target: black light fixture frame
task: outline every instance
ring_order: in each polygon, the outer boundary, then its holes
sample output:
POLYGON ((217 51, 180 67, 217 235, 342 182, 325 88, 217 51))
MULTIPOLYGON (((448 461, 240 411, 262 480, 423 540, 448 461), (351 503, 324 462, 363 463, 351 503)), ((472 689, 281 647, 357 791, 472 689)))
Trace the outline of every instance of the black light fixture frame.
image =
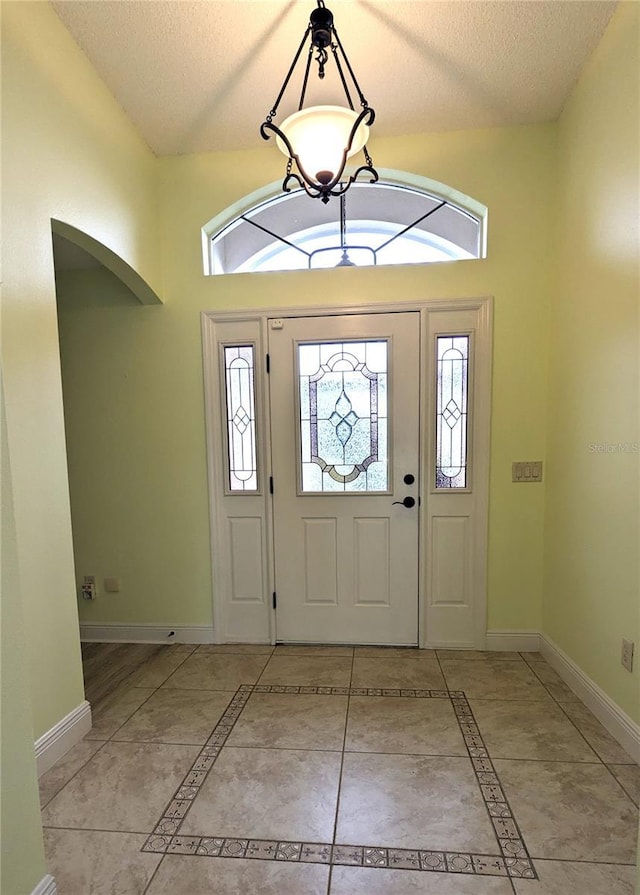
POLYGON ((273 107, 260 127, 261 136, 266 140, 271 139, 271 132, 277 135, 286 147, 289 154, 286 172, 282 187, 284 192, 291 192, 293 181, 313 198, 320 198, 323 203, 328 203, 330 196, 341 196, 361 174, 369 174, 369 183, 375 183, 379 178, 365 144, 363 151, 366 164, 361 166, 345 180, 341 180, 357 129, 363 123, 369 127, 375 121, 375 111, 369 105, 359 85, 334 25, 333 15, 322 0, 317 0, 317 8, 312 11, 309 23, 273 107), (316 60, 319 67, 319 79, 325 78, 325 66, 329 59, 327 48, 331 50, 349 107, 355 111, 345 72, 345 66, 357 94, 361 110, 352 127, 347 144, 343 151, 342 162, 337 172, 321 172, 318 181, 312 179, 302 166, 287 137, 273 122, 279 106, 305 45, 310 40, 298 111, 303 108, 313 54, 317 50, 316 60), (294 161, 300 174, 292 172, 294 161))

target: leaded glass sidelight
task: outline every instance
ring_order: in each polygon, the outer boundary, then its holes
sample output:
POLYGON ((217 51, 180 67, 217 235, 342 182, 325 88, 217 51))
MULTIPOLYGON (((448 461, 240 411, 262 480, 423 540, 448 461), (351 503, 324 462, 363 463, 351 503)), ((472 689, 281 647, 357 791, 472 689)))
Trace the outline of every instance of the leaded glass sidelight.
POLYGON ((388 365, 386 340, 352 342, 303 344, 298 346, 298 364, 300 407, 301 489, 302 493, 335 492, 388 492, 387 395, 388 365))
POLYGON ((257 468, 255 405, 254 372, 254 345, 226 345, 224 349, 224 363, 226 403, 228 460, 228 489, 233 492, 258 491, 257 468))
POLYGON ((436 456, 435 485, 436 489, 467 488, 467 443, 469 336, 465 335, 456 336, 437 336, 436 417, 436 456))

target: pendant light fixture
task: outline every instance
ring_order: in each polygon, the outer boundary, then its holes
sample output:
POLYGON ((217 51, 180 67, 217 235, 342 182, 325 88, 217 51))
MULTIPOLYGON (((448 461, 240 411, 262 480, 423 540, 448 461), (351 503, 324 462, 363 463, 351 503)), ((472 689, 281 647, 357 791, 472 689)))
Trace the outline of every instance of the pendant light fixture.
POLYGON ((265 141, 275 134, 277 146, 288 158, 283 190, 290 192, 294 181, 312 197, 319 198, 326 204, 330 197, 342 195, 361 174, 368 175, 371 184, 379 179, 366 146, 370 127, 376 115, 363 95, 335 28, 331 11, 325 7, 323 0, 317 0, 317 8, 312 11, 309 23, 273 107, 259 129, 265 141), (347 106, 319 105, 303 108, 314 53, 320 81, 324 79, 326 66, 329 61, 329 49, 334 60, 346 100, 347 106), (272 122, 307 41, 309 46, 298 109, 278 126, 272 122), (353 174, 343 179, 347 159, 363 150, 364 162, 353 174), (348 83, 357 95, 360 111, 355 110, 348 83))
POLYGON ((335 267, 343 267, 356 266, 354 262, 349 258, 347 245, 346 244, 346 198, 344 192, 340 197, 340 248, 342 252, 341 259, 335 267))

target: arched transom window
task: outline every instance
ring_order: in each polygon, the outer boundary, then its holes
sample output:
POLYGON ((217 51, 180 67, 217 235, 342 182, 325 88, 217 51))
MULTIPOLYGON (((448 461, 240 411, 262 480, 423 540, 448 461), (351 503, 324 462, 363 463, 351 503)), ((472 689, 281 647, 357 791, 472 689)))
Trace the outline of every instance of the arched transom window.
POLYGON ((441 191, 383 179, 374 184, 353 184, 343 197, 334 197, 326 204, 311 200, 302 189, 248 202, 245 210, 216 218, 203 230, 205 241, 205 273, 214 274, 418 263, 475 259, 485 257, 486 225, 486 207, 445 187, 441 191))

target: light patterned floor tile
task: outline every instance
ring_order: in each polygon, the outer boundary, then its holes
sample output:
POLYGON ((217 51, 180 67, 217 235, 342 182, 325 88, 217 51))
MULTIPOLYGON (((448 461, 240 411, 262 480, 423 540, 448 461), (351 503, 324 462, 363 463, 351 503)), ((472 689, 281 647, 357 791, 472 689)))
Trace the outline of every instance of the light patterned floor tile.
POLYGON ((118 644, 100 644, 103 648, 85 656, 83 663, 83 672, 85 679, 85 697, 95 709, 102 700, 115 691, 123 684, 130 685, 131 676, 144 663, 170 649, 170 647, 156 644, 140 643, 135 644, 122 643, 118 644))
POLYGON ((43 826, 138 832, 151 832, 156 821, 198 754, 198 747, 108 742, 51 801, 42 813, 43 826))
POLYGON ((79 830, 61 830, 45 829, 44 834, 45 853, 48 872, 56 879, 58 895, 143 895, 147 886, 162 856, 140 852, 146 836, 124 833, 110 833, 79 830))
POLYGON ((467 756, 467 751, 450 700, 446 699, 406 699, 390 697, 362 697, 352 696, 349 703, 349 712, 345 747, 347 751, 467 756))
POLYGON ((260 684, 269 685, 335 686, 342 687, 349 687, 351 675, 352 658, 345 656, 334 656, 328 657, 316 654, 307 656, 281 654, 273 656, 264 670, 260 678, 260 684))
POLYGON ((512 895, 513 890, 508 879, 450 874, 430 873, 340 866, 333 868, 329 895, 512 895))
POLYGON ((119 689, 102 700, 97 710, 92 713, 92 727, 85 739, 105 740, 110 738, 154 692, 153 688, 131 687, 123 684, 119 689))
POLYGON ((557 762, 494 760, 494 765, 532 857, 555 859, 628 863, 635 861, 637 841, 638 811, 604 765, 557 762))
POLYGON ((569 688, 567 684, 562 681, 558 683, 545 682, 544 685, 549 694, 558 702, 566 704, 567 703, 580 703, 579 697, 569 688))
POLYGON ((562 708, 577 727, 604 763, 621 764, 634 764, 633 760, 617 741, 610 735, 590 710, 580 702, 571 702, 567 703, 561 702, 562 708))
MULTIPOLYGON (((539 655, 510 653, 437 650, 447 683, 433 651, 375 647, 230 644, 155 648, 134 676, 137 687, 121 685, 95 713, 94 735, 112 741, 86 740, 41 782, 46 798, 73 775, 43 810, 48 851, 60 862, 60 895, 157 895, 208 894, 317 895, 568 895, 630 895, 628 884, 635 847, 639 770, 539 655), (510 809, 532 854, 538 848, 541 881, 509 880, 499 874, 531 872, 510 809), (350 702, 337 833, 331 877, 328 864, 336 814, 347 706, 350 702), (452 691, 466 691, 480 729, 476 728, 466 699, 440 696, 447 684, 452 691), (183 801, 168 803, 188 773, 183 801), (152 835, 60 829, 82 826, 152 835), (610 768, 605 768, 576 729, 577 725, 610 768), (162 745, 163 740, 185 741, 194 745, 162 745), (218 731, 199 752, 219 718, 218 731), (320 688, 319 694, 299 693, 304 687, 320 688), (511 806, 501 802, 501 781, 511 806), (96 853, 103 835, 105 859, 96 853), (499 845, 488 813, 501 837, 499 845), (112 857, 119 848, 126 860, 112 857)), ((85 668, 128 662, 127 650, 83 645, 85 668)))
POLYGON ((522 652, 522 657, 531 667, 535 667, 537 671, 541 670, 541 676, 544 676, 544 669, 552 669, 552 667, 545 657, 539 652, 522 652))
POLYGON ((536 860, 534 864, 539 877, 538 881, 518 879, 514 880, 516 895, 633 895, 636 870, 635 866, 624 866, 600 864, 562 862, 543 860, 536 860))
POLYGON ((519 652, 511 651, 495 651, 487 650, 483 651, 469 650, 441 649, 437 649, 436 652, 438 659, 447 659, 477 661, 523 661, 522 657, 519 652))
POLYGON ((161 686, 167 679, 197 648, 193 645, 176 645, 168 648, 158 655, 152 657, 128 678, 127 682, 130 686, 155 688, 161 686))
POLYGON ((354 649, 350 646, 340 646, 316 644, 317 645, 291 644, 278 644, 274 651, 274 655, 278 656, 282 655, 319 656, 329 657, 333 656, 352 657, 354 649))
POLYGON ((265 862, 252 860, 170 855, 165 857, 159 870, 145 895, 219 895, 326 895, 329 871, 328 867, 324 865, 287 862, 265 862))
POLYGON ((231 695, 228 691, 192 690, 176 690, 164 688, 155 692, 133 716, 114 734, 113 741, 154 742, 184 744, 204 744, 231 699, 231 695))
POLYGON ((472 699, 470 705, 486 745, 492 758, 511 758, 598 762, 598 757, 559 706, 542 701, 490 700, 480 700, 472 699))
POLYGON ((295 695, 254 693, 250 698, 228 741, 229 746, 254 746, 274 748, 336 750, 341 751, 344 739, 348 698, 344 696, 308 695, 295 695))
POLYGON ((437 660, 427 658, 418 660, 404 659, 396 657, 389 658, 355 657, 352 678, 352 687, 389 688, 406 688, 445 689, 445 684, 437 660))
POLYGON ((548 662, 538 654, 532 654, 538 657, 534 659, 527 655, 526 660, 528 665, 536 676, 543 684, 552 697, 560 702, 580 702, 579 698, 568 686, 548 662))
POLYGON ((269 644, 256 644, 230 643, 228 644, 203 644, 197 647, 197 655, 233 654, 248 655, 265 655, 269 656, 274 652, 274 647, 269 644))
POLYGON ((204 835, 221 830, 226 836, 327 842, 332 840, 338 791, 341 755, 335 752, 238 748, 229 746, 224 748, 201 789, 181 829, 181 834, 204 835))
POLYGON ((269 655, 213 654, 201 654, 196 652, 187 659, 168 679, 162 686, 166 688, 207 690, 227 690, 234 691, 242 684, 256 683, 269 659, 269 655))
POLYGON ((449 689, 464 691, 468 699, 514 699, 551 700, 544 687, 524 662, 491 662, 456 660, 447 660, 440 662, 449 689))
POLYGON ((38 779, 41 807, 45 807, 49 802, 87 762, 102 746, 104 741, 83 739, 70 750, 48 771, 38 779))
POLYGON ((389 847, 472 852, 483 854, 497 853, 497 842, 482 799, 469 758, 346 753, 344 759, 336 839, 344 843, 379 843, 389 847))
POLYGON ((640 806, 640 767, 634 764, 630 765, 625 764, 621 765, 608 765, 609 769, 614 775, 629 796, 634 802, 636 806, 640 806))
POLYGON ((410 659, 414 658, 421 659, 436 659, 436 651, 432 649, 421 649, 410 647, 392 647, 359 646, 355 647, 355 658, 393 658, 410 659))

